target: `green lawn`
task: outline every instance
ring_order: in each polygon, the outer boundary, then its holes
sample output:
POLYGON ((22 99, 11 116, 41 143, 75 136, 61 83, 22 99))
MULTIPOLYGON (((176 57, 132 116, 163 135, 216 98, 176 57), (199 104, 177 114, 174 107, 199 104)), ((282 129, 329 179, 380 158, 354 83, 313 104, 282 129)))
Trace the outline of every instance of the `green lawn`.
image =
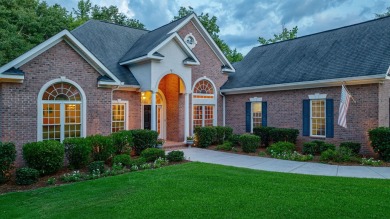
POLYGON ((12 193, 0 196, 0 218, 261 218, 388 218, 390 214, 390 180, 384 180, 313 176, 268 172, 199 163, 195 162, 171 166, 159 169, 139 172, 134 172, 118 176, 48 188, 44 188, 26 192, 12 193))

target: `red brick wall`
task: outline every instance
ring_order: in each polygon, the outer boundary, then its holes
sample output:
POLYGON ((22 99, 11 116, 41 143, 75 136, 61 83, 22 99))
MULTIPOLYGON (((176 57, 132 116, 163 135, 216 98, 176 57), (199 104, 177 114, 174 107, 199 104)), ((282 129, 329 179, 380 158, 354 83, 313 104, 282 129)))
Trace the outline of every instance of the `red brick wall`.
POLYGON ((378 126, 378 84, 371 84, 369 85, 363 85, 347 86, 357 103, 351 102, 347 117, 347 122, 348 128, 345 129, 337 125, 341 87, 335 87, 295 90, 258 93, 247 94, 229 95, 226 98, 226 125, 233 127, 235 133, 245 133, 245 103, 252 97, 262 97, 263 101, 267 101, 268 105, 268 126, 275 127, 294 128, 300 130, 300 135, 298 141, 298 146, 302 146, 302 142, 310 141, 315 138, 302 136, 302 100, 309 99, 308 95, 318 93, 323 94, 327 94, 327 99, 334 99, 334 138, 323 139, 329 142, 337 145, 343 141, 356 141, 362 143, 364 153, 371 153, 372 149, 369 145, 369 141, 367 131, 378 126))
POLYGON ((389 104, 390 94, 390 81, 388 80, 387 80, 383 83, 379 84, 379 96, 378 94, 379 102, 378 106, 379 114, 378 116, 379 126, 381 126, 389 127, 389 108, 390 102, 389 104))
POLYGON ((111 120, 111 89, 105 89, 97 88, 97 78, 100 74, 65 42, 61 42, 56 45, 19 68, 25 72, 25 79, 23 84, 5 83, 1 85, 2 102, 0 107, 2 111, 0 117, 1 141, 11 141, 16 143, 18 152, 18 162, 21 162, 21 147, 25 142, 37 141, 37 100, 38 94, 42 86, 49 81, 63 76, 79 84, 85 92, 87 100, 87 135, 97 134, 101 134, 105 135, 110 134, 111 120))
MULTIPOLYGON (((218 104, 217 103, 218 115, 218 125, 223 125, 223 118, 222 114, 223 110, 222 105, 222 97, 219 93, 219 88, 225 83, 227 79, 227 75, 221 73, 221 69, 222 63, 212 50, 193 24, 194 23, 190 22, 187 24, 178 31, 179 35, 184 39, 187 34, 192 33, 197 41, 196 46, 192 50, 200 62, 200 66, 192 66, 192 86, 195 81, 199 78, 205 76, 214 82, 217 88, 218 104)), ((192 116, 190 116, 190 120, 192 120, 192 116)), ((191 101, 190 104, 191 107, 191 101)))
POLYGON ((120 91, 116 90, 118 91, 114 91, 113 98, 113 100, 117 100, 120 99, 123 101, 128 101, 128 110, 127 114, 128 124, 128 128, 129 130, 134 129, 140 129, 141 127, 141 96, 140 92, 130 91, 120 91))

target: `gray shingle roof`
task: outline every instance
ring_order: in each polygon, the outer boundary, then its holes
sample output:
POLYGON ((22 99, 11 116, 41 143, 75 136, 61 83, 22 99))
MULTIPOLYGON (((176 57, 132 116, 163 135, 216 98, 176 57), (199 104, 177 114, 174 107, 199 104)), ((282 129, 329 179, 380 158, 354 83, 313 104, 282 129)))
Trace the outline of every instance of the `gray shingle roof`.
POLYGON ((113 24, 101 21, 93 20, 89 20, 89 21, 72 31, 71 32, 94 56, 102 62, 104 66, 112 72, 116 77, 127 85, 139 85, 138 81, 135 78, 128 68, 120 65, 118 61, 123 57, 140 37, 148 31, 113 24))
POLYGON ((121 58, 119 62, 123 62, 127 61, 147 55, 147 54, 166 39, 172 34, 167 34, 184 20, 192 14, 191 14, 177 20, 171 22, 152 31, 142 36, 125 55, 121 58))
POLYGON ((323 32, 301 37, 295 39, 253 48, 245 57, 242 61, 234 64, 236 72, 229 75, 228 81, 221 88, 226 89, 258 86, 278 84, 300 82, 321 80, 384 74, 384 77, 390 65, 390 17, 387 17, 323 32))

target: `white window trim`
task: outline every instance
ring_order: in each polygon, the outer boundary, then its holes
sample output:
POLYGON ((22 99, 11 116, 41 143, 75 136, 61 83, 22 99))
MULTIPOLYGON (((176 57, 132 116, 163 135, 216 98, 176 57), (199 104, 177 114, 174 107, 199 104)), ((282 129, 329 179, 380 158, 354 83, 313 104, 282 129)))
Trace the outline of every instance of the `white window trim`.
MULTIPOLYGON (((65 76, 61 76, 60 78, 54 79, 50 81, 49 81, 42 86, 38 94, 37 105, 37 141, 41 141, 43 140, 42 136, 43 120, 43 102, 48 103, 51 101, 43 101, 42 98, 45 91, 52 85, 56 83, 65 82, 63 83, 68 83, 76 87, 80 93, 81 97, 81 113, 82 117, 81 122, 81 130, 80 136, 82 137, 86 137, 86 128, 87 128, 86 124, 87 118, 86 114, 87 110, 86 108, 87 104, 87 101, 85 93, 81 87, 75 82, 66 78, 65 76)), ((72 103, 71 101, 68 103, 72 103)))
POLYGON ((128 117, 129 115, 128 109, 129 103, 128 101, 124 101, 124 100, 119 99, 117 100, 113 100, 111 106, 111 134, 112 132, 112 127, 113 129, 112 123, 113 125, 112 114, 112 106, 118 104, 123 104, 125 105, 124 109, 125 113, 124 119, 125 117, 125 125, 124 130, 129 130, 129 121, 128 117))
MULTIPOLYGON (((261 103, 261 114, 263 114, 263 113, 262 108, 262 101, 250 101, 251 103, 251 133, 253 133, 253 127, 254 129, 253 120, 253 103, 261 103)), ((263 119, 263 115, 262 116, 261 118, 263 119)), ((261 97, 260 99, 262 100, 261 97)))
MULTIPOLYGON (((311 99, 310 102, 310 137, 326 138, 326 128, 327 130, 326 123, 326 99, 322 98, 320 99, 311 99), (324 102, 324 112, 325 126, 324 135, 312 135, 312 100, 323 100, 324 102)), ((325 96, 326 98, 326 95, 325 96)))
POLYGON ((192 90, 192 96, 191 110, 191 114, 192 116, 190 121, 191 121, 190 127, 192 128, 192 133, 194 133, 193 122, 193 109, 194 105, 213 105, 214 107, 213 118, 214 116, 213 122, 213 126, 217 126, 218 116, 217 114, 218 110, 218 95, 217 88, 215 84, 212 80, 205 76, 199 78, 193 83, 192 90), (195 93, 194 92, 195 86, 200 80, 205 80, 209 81, 212 85, 214 90, 214 98, 193 98, 194 95, 198 95, 195 93))
POLYGON ((310 100, 315 100, 326 99, 327 95, 328 94, 324 94, 316 93, 312 95, 308 95, 310 100))
POLYGON ((187 34, 184 38, 184 41, 189 48, 192 49, 197 45, 197 41, 195 37, 194 37, 192 33, 187 34), (193 41, 194 39, 193 44, 189 44, 187 43, 187 39, 189 38, 192 37, 193 41))

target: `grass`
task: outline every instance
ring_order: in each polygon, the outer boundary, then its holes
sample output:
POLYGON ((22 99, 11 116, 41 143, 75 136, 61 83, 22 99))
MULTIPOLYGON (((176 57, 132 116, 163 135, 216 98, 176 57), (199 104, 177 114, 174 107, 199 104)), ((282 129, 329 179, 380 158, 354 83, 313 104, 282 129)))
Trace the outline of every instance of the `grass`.
POLYGON ((390 214, 389 202, 390 198, 390 180, 312 176, 294 174, 276 173, 199 163, 194 162, 157 169, 131 173, 118 176, 54 187, 44 188, 31 191, 11 193, 0 196, 0 212, 1 218, 387 218, 390 214))

